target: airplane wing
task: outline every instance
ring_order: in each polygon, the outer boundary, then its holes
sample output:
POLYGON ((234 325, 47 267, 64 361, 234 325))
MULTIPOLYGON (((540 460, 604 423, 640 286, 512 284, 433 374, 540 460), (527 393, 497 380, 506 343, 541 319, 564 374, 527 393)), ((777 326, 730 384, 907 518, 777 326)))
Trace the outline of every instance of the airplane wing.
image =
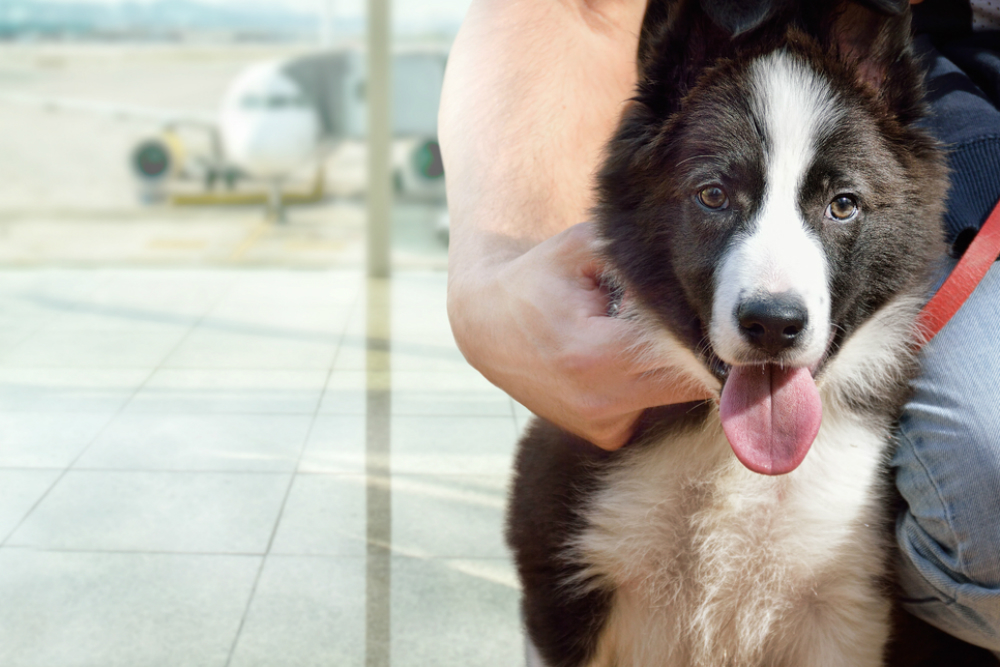
POLYGON ((154 122, 164 126, 193 126, 215 131, 218 124, 217 114, 213 112, 159 109, 132 105, 126 105, 72 98, 57 98, 18 93, 0 93, 0 102, 4 102, 37 107, 51 111, 75 111, 96 114, 122 120, 137 120, 154 122))

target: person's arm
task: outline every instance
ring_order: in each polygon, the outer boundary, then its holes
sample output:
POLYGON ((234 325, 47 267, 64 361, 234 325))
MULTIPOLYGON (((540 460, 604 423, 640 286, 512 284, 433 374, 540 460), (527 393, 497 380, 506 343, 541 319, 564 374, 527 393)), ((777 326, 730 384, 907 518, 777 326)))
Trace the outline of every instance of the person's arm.
POLYGON ((586 223, 593 200, 593 177, 603 150, 636 83, 635 59, 645 0, 474 0, 450 54, 439 119, 439 134, 446 171, 451 225, 448 307, 456 342, 470 363, 529 409, 602 447, 612 449, 626 443, 643 408, 705 397, 700 393, 666 380, 653 361, 640 365, 626 353, 638 336, 631 323, 606 317, 607 297, 598 285, 599 269, 593 225, 586 223))

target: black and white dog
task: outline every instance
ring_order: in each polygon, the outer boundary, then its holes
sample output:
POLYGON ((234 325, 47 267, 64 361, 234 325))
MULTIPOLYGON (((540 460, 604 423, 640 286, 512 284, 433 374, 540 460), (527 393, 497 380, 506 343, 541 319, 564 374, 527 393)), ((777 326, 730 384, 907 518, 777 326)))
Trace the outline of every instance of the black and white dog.
POLYGON ((940 220, 948 180, 937 145, 915 125, 922 110, 922 73, 911 51, 909 13, 884 13, 850 1, 756 2, 750 29, 721 24, 710 8, 732 1, 651 0, 640 47, 640 86, 609 146, 599 180, 598 218, 614 280, 624 294, 619 313, 645 325, 648 349, 672 357, 680 381, 704 387, 718 400, 647 411, 631 444, 611 455, 539 419, 520 443, 507 530, 524 588, 523 611, 530 639, 548 667, 862 667, 881 665, 888 633, 886 459, 914 365, 915 322, 934 261, 943 251, 940 220))

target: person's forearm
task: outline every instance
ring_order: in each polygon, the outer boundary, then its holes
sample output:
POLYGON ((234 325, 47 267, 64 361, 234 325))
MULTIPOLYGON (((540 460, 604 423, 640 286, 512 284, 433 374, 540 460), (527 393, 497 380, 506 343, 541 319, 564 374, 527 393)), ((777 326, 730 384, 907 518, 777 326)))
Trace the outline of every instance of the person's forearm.
POLYGON ((534 413, 608 450, 622 446, 631 436, 643 408, 704 398, 704 389, 693 388, 670 364, 669 354, 659 366, 639 324, 607 316, 607 295, 601 284, 601 244, 595 224, 585 221, 593 204, 593 180, 605 146, 636 83, 636 53, 645 0, 474 0, 449 59, 439 120, 439 134, 445 166, 451 224, 449 260, 448 311, 457 344, 471 365, 534 413))
POLYGON ((632 94, 635 81, 635 53, 646 0, 474 0, 450 55, 439 117, 439 133, 446 172, 451 226, 450 272, 453 278, 474 279, 474 275, 515 257, 536 244, 585 219, 592 204, 592 179, 604 145, 616 125, 624 101, 632 94))

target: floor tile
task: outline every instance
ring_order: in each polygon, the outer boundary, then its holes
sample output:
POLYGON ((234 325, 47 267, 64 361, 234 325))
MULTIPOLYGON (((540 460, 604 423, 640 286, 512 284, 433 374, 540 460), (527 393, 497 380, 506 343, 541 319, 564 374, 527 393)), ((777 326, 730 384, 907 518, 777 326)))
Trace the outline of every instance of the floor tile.
POLYGON ((69 471, 7 541, 7 545, 54 549, 120 551, 148 551, 210 553, 263 553, 266 549, 289 483, 288 475, 266 474, 69 471))
POLYGON ((70 311, 75 307, 75 302, 58 299, 27 293, 0 294, 0 321, 8 322, 15 326, 37 328, 70 311))
POLYGON ((447 274, 437 272, 399 272, 393 276, 391 308, 394 320, 402 321, 407 320, 414 326, 433 327, 437 330, 447 330, 448 325, 447 304, 447 274))
POLYGON ((517 434, 513 417, 433 417, 393 416, 391 423, 391 465, 393 474, 424 474, 503 475, 510 469, 517 434))
POLYGON ((111 420, 112 414, 22 412, 0 413, 0 467, 55 468, 64 468, 69 466, 111 420))
POLYGON ((437 340, 443 343, 454 344, 450 322, 444 304, 444 295, 442 294, 440 304, 426 304, 419 302, 402 304, 394 303, 392 308, 391 315, 394 336, 404 341, 409 339, 420 340, 437 340))
POLYGON ((337 270, 325 271, 248 271, 235 272, 235 280, 220 303, 230 304, 241 303, 259 304, 266 303, 300 303, 350 306, 355 303, 362 293, 364 280, 361 272, 337 270))
POLYGON ((199 326, 187 336, 162 364, 168 368, 229 368, 252 369, 328 369, 332 367, 340 336, 333 334, 298 332, 275 327, 265 328, 248 326, 225 331, 199 326))
POLYGON ((12 297, 21 298, 56 297, 62 299, 78 299, 90 294, 108 281, 108 273, 101 270, 84 270, 53 268, 0 268, 0 298, 12 297))
POLYGON ((426 560, 396 557, 392 559, 391 586, 391 651, 393 667, 469 667, 509 667, 523 664, 524 648, 518 609, 520 595, 513 582, 510 565, 505 561, 426 560))
POLYGON ((111 413, 122 407, 150 375, 150 370, 145 368, 137 369, 36 369, 0 368, 0 411, 111 413))
POLYGON ((510 398, 476 371, 469 368, 462 372, 418 372, 392 370, 392 413, 398 415, 487 416, 508 417, 512 415, 510 398))
POLYGON ((137 470, 292 472, 295 468, 312 421, 311 415, 202 415, 129 413, 117 417, 86 452, 76 464, 76 468, 126 469, 137 470))
POLYGON ((0 470, 0 544, 14 530, 35 504, 51 487, 62 472, 57 470, 0 470))
POLYGON ((310 473, 363 473, 365 469, 366 421, 364 415, 318 415, 315 420, 299 464, 299 471, 310 473))
POLYGON ((434 295, 430 298, 422 298, 418 296, 409 300, 404 295, 394 294, 391 315, 394 333, 399 335, 404 341, 408 335, 418 339, 426 338, 430 339, 437 338, 446 341, 452 341, 450 323, 446 308, 446 297, 442 287, 442 293, 434 295))
POLYGON ((138 336, 157 331, 187 331, 202 318, 202 314, 174 313, 169 308, 125 306, 111 306, 88 304, 79 304, 72 310, 53 318, 45 323, 42 329, 46 333, 55 331, 66 332, 70 331, 77 332, 99 331, 106 332, 123 332, 138 336))
POLYGON ((505 503, 508 476, 477 477, 456 475, 442 476, 425 476, 393 475, 391 482, 392 515, 391 520, 393 549, 395 553, 436 558, 506 558, 510 555, 503 540, 505 503))
POLYGON ((116 331, 40 331, 12 349, 0 359, 0 365, 11 367, 44 368, 98 368, 102 369, 123 368, 156 367, 176 347, 186 333, 186 329, 178 326, 169 331, 157 330, 140 332, 116 331))
POLYGON ((181 269, 165 270, 146 269, 126 270, 117 269, 111 272, 107 280, 78 301, 81 310, 111 311, 124 311, 140 318, 147 316, 154 318, 169 316, 175 318, 190 318, 203 316, 229 289, 234 277, 230 272, 223 271, 201 270, 186 271, 181 269))
POLYGON ((5 323, 1 331, 0 329, 0 351, 0 361, 5 356, 13 349, 27 339, 44 325, 40 323, 12 323, 0 312, 0 322, 5 323))
POLYGON ((415 334, 404 335, 396 332, 400 325, 394 324, 394 331, 391 344, 392 352, 392 367, 394 371, 466 372, 473 370, 455 344, 450 332, 434 335, 419 336, 415 334))
POLYGON ((356 322, 348 325, 340 341, 334 365, 334 371, 365 371, 367 367, 368 352, 366 335, 363 326, 359 330, 356 322))
POLYGON ((366 563, 364 558, 310 558, 279 556, 270 556, 265 564, 233 656, 231 667, 361 667, 365 666, 366 604, 366 563))
POLYGON ((334 368, 341 370, 366 370, 366 364, 368 344, 367 338, 368 326, 367 309, 363 297, 351 309, 347 324, 342 334, 336 357, 334 368))
POLYGON ((259 557, 138 554, 57 553, 7 548, 0 550, 0 652, 0 663, 6 667, 223 667, 234 639, 260 563, 259 557))
POLYGON ((273 554, 349 556, 364 556, 367 548, 366 525, 366 478, 362 475, 297 475, 293 484, 271 550, 273 554))
POLYGON ((367 392, 369 381, 368 374, 363 370, 334 370, 327 382, 319 409, 320 414, 364 415, 366 411, 367 392))
POLYGON ((328 373, 324 371, 269 370, 259 369, 161 369, 156 371, 130 403, 126 411, 133 412, 221 413, 226 412, 268 414, 311 414, 316 410, 328 373))
MULTIPOLYGON (((162 271, 148 270, 126 271, 114 270, 100 286, 77 298, 61 294, 65 312, 49 321, 47 328, 55 330, 146 330, 159 327, 189 327, 198 321, 220 297, 230 279, 225 272, 198 272, 179 270, 162 271)), ((53 295, 49 299, 57 300, 61 295, 53 295)))
POLYGON ((199 324, 200 330, 267 335, 325 341, 332 335, 339 335, 345 330, 350 314, 350 306, 338 304, 306 304, 283 301, 271 304, 256 302, 224 302, 217 305, 199 324))

